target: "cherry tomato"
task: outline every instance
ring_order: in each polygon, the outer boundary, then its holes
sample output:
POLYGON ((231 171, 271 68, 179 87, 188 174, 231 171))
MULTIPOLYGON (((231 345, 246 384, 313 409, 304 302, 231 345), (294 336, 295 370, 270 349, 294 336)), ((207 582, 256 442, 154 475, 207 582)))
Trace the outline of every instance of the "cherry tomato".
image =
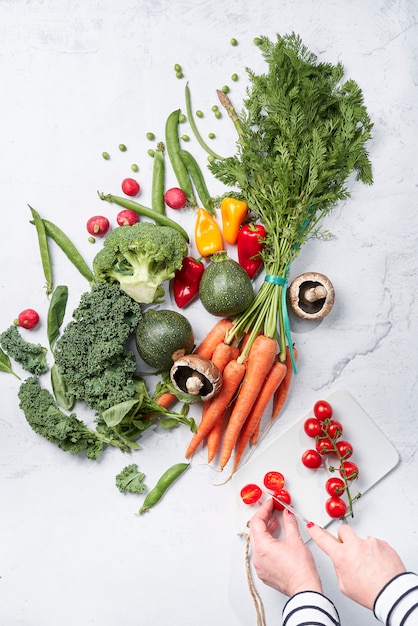
POLYGON ((92 216, 87 222, 86 227, 89 234, 97 237, 101 237, 105 235, 109 229, 110 225, 109 221, 106 217, 102 216, 92 216))
POLYGON ((316 450, 322 455, 326 455, 335 452, 333 443, 329 438, 325 437, 321 438, 319 438, 316 443, 316 450))
POLYGON ((326 501, 325 506, 326 511, 329 516, 336 519, 341 518, 345 515, 347 510, 347 506, 345 502, 340 498, 332 496, 326 501))
POLYGON ((127 209, 120 211, 117 215, 117 222, 119 226, 127 225, 131 226, 139 221, 139 216, 135 211, 128 209, 127 209))
POLYGON ((277 471, 270 471, 265 474, 264 479, 264 485, 268 490, 272 491, 276 491, 284 487, 285 480, 283 474, 277 471))
POLYGON ((304 466, 310 469, 316 469, 320 467, 322 463, 322 460, 321 456, 317 450, 309 449, 304 452, 301 459, 304 466))
POLYGON ((350 481, 358 478, 358 474, 359 472, 358 468, 356 464, 350 461, 344 461, 341 465, 339 469, 340 474, 343 478, 345 473, 345 475, 346 479, 350 481))
POLYGON ((344 482, 341 478, 335 477, 331 477, 326 481, 325 486, 327 493, 331 496, 341 496, 345 490, 345 486, 344 482))
POLYGON ((134 179, 132 178, 127 178, 122 181, 121 187, 123 192, 124 193, 129 196, 135 196, 139 194, 140 190, 140 186, 138 182, 134 179))
POLYGON ((167 190, 164 195, 164 200, 167 205, 171 208, 177 210, 183 208, 187 204, 187 199, 186 195, 182 189, 175 187, 167 190))
POLYGON ((323 421, 327 419, 331 419, 333 414, 332 406, 327 401, 323 400, 318 400, 314 405, 313 410, 315 417, 321 421, 323 421))
POLYGON ((310 417, 305 420, 304 425, 304 432, 310 437, 314 438, 321 435, 323 432, 323 426, 321 422, 315 417, 310 417))
POLYGON ((39 314, 35 310, 31 309, 26 309, 19 313, 17 320, 17 323, 20 327, 25 328, 30 330, 36 327, 40 320, 39 314))
POLYGON ((341 436, 343 432, 343 428, 341 423, 337 420, 331 420, 330 422, 325 425, 324 424, 324 429, 328 436, 332 439, 337 439, 341 436))
POLYGON ((240 494, 242 499, 245 504, 251 505, 257 502, 261 498, 262 494, 262 490, 258 485, 254 484, 246 484, 241 490, 240 494))
MULTIPOLYGON (((273 493, 274 497, 279 499, 280 500, 281 500, 287 504, 291 504, 291 497, 289 492, 285 489, 279 489, 273 493)), ((283 511, 285 507, 279 502, 275 499, 273 500, 274 506, 274 508, 279 511, 283 511)))
POLYGON ((338 441, 337 443, 336 441, 336 446, 341 459, 348 459, 353 453, 353 448, 352 444, 346 441, 338 441))

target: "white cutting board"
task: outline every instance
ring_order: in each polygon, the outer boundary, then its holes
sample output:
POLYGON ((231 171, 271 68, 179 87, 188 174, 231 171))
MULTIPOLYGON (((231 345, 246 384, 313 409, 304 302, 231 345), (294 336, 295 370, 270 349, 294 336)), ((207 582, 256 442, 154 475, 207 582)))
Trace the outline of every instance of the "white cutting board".
MULTIPOLYGON (((325 490, 325 481, 332 476, 339 476, 338 472, 332 473, 324 467, 314 470, 306 469, 301 462, 301 456, 306 449, 315 447, 315 440, 305 434, 303 425, 306 418, 313 415, 312 407, 303 417, 290 427, 265 449, 252 457, 231 479, 236 497, 237 526, 239 531, 245 531, 247 523, 259 505, 244 505, 240 497, 240 489, 248 483, 256 483, 264 490, 263 480, 265 473, 272 470, 281 472, 285 477, 285 487, 291 494, 292 504, 302 515, 318 524, 325 526, 334 521, 325 513, 325 502, 329 496, 325 490)), ((333 406, 333 417, 341 422, 343 429, 342 439, 352 442, 354 450, 351 460, 359 467, 359 478, 350 485, 350 493, 354 497, 359 491, 362 495, 393 469, 399 463, 399 454, 390 442, 349 393, 344 390, 336 390, 324 398, 333 406)), ((308 539, 302 524, 299 525, 304 539, 308 539)), ((337 465, 337 457, 333 456, 334 462, 337 465)))

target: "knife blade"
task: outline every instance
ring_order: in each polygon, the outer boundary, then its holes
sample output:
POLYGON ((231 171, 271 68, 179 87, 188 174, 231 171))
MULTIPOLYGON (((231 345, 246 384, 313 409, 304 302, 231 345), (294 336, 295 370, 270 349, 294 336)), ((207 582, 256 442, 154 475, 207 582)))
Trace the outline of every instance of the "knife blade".
MULTIPOLYGON (((291 505, 283 501, 273 494, 269 494, 272 498, 274 500, 280 504, 294 515, 306 524, 307 524, 311 521, 306 518, 291 505)), ((322 526, 315 524, 317 526, 322 530, 329 535, 336 541, 339 543, 342 543, 338 538, 322 526)))

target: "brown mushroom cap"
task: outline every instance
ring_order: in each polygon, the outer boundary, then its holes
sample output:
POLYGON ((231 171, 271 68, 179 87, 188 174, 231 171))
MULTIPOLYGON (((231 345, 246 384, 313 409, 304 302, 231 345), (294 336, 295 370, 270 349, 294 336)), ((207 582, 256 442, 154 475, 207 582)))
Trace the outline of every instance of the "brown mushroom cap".
POLYGON ((173 365, 170 371, 170 377, 175 388, 184 393, 197 397, 204 401, 208 400, 216 395, 220 390, 222 386, 222 376, 215 364, 210 360, 198 355, 189 354, 181 357, 174 361, 173 365))
POLYGON ((302 274, 293 280, 289 287, 287 296, 290 307, 295 314, 303 319, 316 320, 321 319, 327 315, 331 310, 333 306, 335 297, 334 288, 330 280, 322 274, 315 272, 311 272, 302 274))

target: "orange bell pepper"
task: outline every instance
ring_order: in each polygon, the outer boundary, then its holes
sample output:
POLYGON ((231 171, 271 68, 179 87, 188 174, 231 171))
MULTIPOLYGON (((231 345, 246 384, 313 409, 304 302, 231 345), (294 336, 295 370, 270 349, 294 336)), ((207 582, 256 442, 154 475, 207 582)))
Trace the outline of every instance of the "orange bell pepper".
POLYGON ((203 208, 199 208, 197 211, 194 236, 197 249, 200 255, 204 257, 207 257, 223 249, 223 243, 222 232, 215 218, 209 214, 207 210, 203 208))
POLYGON ((247 213, 248 208, 247 203, 231 197, 228 197, 223 199, 220 206, 221 210, 223 239, 230 244, 235 244, 237 240, 240 227, 247 213))

